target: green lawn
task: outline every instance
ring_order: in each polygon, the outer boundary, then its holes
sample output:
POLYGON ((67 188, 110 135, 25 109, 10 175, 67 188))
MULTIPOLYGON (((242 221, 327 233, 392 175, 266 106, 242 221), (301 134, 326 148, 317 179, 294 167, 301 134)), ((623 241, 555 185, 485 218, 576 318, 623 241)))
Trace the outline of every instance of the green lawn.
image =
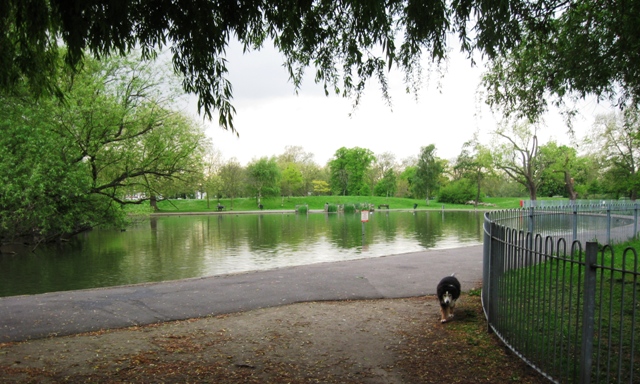
MULTIPOLYGON (((414 204, 418 204, 417 210, 438 209, 460 209, 469 210, 474 209, 474 205, 448 204, 443 204, 433 200, 427 205, 425 200, 392 197, 388 198, 381 197, 345 196, 309 196, 305 197, 263 198, 261 201, 265 210, 295 210, 296 206, 307 205, 310 210, 322 210, 326 202, 331 205, 346 204, 359 204, 368 203, 377 208, 380 204, 388 204, 390 209, 413 209, 414 204)), ((181 200, 167 200, 158 202, 159 212, 208 212, 217 211, 216 207, 218 203, 218 199, 207 201, 208 200, 183 199, 181 200)), ((225 211, 253 211, 258 209, 256 198, 238 198, 232 199, 220 199, 220 204, 225 206, 225 211)), ((487 198, 482 202, 492 206, 478 206, 478 209, 508 209, 519 208, 521 198, 487 198)))
MULTIPOLYGON (((539 264, 506 272, 501 277, 499 299, 500 331, 507 340, 536 364, 554 377, 559 378, 576 368, 577 360, 572 351, 581 346, 581 337, 583 304, 582 289, 584 273, 577 265, 560 259, 551 258, 539 264)), ((640 249, 640 240, 632 240, 598 251, 597 264, 610 268, 597 271, 596 280, 594 326, 593 381, 606 381, 605 374, 617 375, 615 368, 608 372, 609 366, 621 368, 619 380, 627 383, 633 370, 633 377, 640 377, 640 363, 637 339, 637 318, 640 313, 638 303, 639 281, 637 259, 632 249, 640 249)))

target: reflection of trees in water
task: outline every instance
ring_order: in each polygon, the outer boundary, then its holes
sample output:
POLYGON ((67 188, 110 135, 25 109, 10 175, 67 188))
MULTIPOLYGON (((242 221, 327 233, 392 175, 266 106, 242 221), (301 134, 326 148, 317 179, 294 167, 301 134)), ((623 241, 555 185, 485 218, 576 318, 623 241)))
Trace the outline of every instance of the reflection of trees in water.
POLYGON ((446 236, 465 239, 474 238, 482 239, 482 212, 472 211, 459 211, 447 212, 427 211, 425 212, 418 212, 413 217, 413 222, 414 226, 411 231, 419 242, 421 246, 427 249, 435 247, 442 238, 446 236))
POLYGON ((435 215, 427 211, 425 215, 417 214, 414 218, 414 225, 413 232, 420 245, 425 248, 433 248, 435 245, 437 240, 442 234, 444 222, 441 215, 435 215))
MULTIPOLYGON (((251 250, 260 251, 276 251, 283 243, 293 247, 301 245, 313 238, 318 226, 311 223, 307 215, 279 214, 244 215, 219 215, 215 232, 217 236, 210 238, 219 248, 231 248, 235 249, 245 246, 251 250)), ((213 230, 209 229, 210 235, 213 230)))
POLYGON ((406 225, 399 224, 399 222, 406 223, 404 220, 399 220, 399 215, 391 214, 387 211, 380 211, 375 213, 375 218, 372 222, 372 225, 376 231, 377 238, 384 241, 390 242, 395 240, 398 234, 399 228, 403 231, 406 231, 406 225))
MULTIPOLYGON (((355 214, 321 214, 299 215, 293 214, 229 215, 203 216, 201 220, 206 220, 206 226, 201 228, 194 223, 190 224, 191 229, 181 236, 189 236, 189 240, 180 241, 186 246, 201 244, 216 250, 246 249, 278 258, 278 251, 284 249, 291 250, 302 249, 317 242, 328 241, 334 246, 341 249, 352 249, 362 246, 362 225, 359 212, 355 214), (199 237, 204 231, 205 235, 200 241, 199 237)), ((432 249, 445 234, 481 239, 482 212, 449 212, 427 211, 414 213, 410 212, 377 212, 370 216, 369 222, 365 224, 365 243, 372 244, 379 242, 394 242, 399 237, 407 237, 416 239, 421 247, 432 249)), ((170 236, 180 236, 181 231, 176 231, 170 236)), ((191 221, 200 222, 194 218, 186 218, 191 221)))

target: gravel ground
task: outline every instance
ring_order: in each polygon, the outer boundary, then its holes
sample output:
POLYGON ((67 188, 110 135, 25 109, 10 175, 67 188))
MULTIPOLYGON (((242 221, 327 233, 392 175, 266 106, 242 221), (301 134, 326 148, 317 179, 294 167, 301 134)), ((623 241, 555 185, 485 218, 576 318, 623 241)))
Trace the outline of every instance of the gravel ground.
POLYGON ((452 321, 444 324, 439 323, 439 310, 435 297, 430 296, 404 299, 307 302, 218 316, 35 340, 25 342, 0 344, 0 383, 122 383, 126 382, 147 383, 209 382, 216 383, 506 383, 547 383, 545 379, 507 351, 496 338, 487 333, 478 295, 464 295, 452 321))

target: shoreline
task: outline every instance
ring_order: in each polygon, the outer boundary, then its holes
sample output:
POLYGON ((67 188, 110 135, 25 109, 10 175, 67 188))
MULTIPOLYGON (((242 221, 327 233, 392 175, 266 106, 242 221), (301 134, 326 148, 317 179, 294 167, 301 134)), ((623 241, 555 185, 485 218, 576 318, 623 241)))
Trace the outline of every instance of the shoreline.
POLYGON ((142 325, 226 314, 303 302, 417 297, 434 294, 437 283, 441 278, 455 272, 465 291, 482 281, 482 244, 467 247, 425 251, 344 261, 328 262, 266 270, 162 282, 72 291, 66 291, 0 298, 0 343, 26 340, 142 325))
MULTIPOLYGON (((238 211, 229 210, 227 211, 209 211, 195 212, 191 211, 179 212, 155 212, 149 213, 149 217, 171 216, 180 215, 214 215, 245 214, 299 214, 294 210, 260 210, 238 211)), ((383 209, 385 210, 376 209, 370 212, 374 213, 397 212, 430 212, 434 211, 445 212, 487 212, 495 210, 495 208, 489 208, 473 209, 475 208, 463 209, 458 208, 448 209, 441 208, 425 209, 397 208, 399 209, 383 209)), ((338 214, 341 212, 326 212, 322 210, 311 209, 306 212, 309 214, 338 214)))

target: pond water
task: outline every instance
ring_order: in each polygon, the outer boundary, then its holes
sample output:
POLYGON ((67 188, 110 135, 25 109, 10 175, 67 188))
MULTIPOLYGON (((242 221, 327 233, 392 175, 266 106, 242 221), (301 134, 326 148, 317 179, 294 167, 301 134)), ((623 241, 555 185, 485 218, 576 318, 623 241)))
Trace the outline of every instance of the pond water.
POLYGON ((363 226, 360 214, 317 214, 301 215, 287 213, 161 216, 140 222, 124 231, 95 230, 82 234, 70 242, 59 246, 38 247, 34 252, 26 251, 13 254, 0 254, 0 297, 181 279, 325 262, 375 257, 433 249, 441 249, 482 244, 483 213, 471 211, 419 211, 415 212, 375 212, 363 226))

